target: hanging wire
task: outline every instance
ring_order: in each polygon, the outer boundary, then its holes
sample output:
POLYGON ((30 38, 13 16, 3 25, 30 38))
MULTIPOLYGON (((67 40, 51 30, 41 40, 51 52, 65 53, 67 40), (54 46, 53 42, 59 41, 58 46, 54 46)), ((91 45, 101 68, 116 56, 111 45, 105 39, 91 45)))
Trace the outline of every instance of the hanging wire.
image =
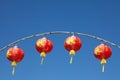
POLYGON ((113 46, 118 47, 116 48, 120 48, 120 45, 118 45, 114 43, 109 41, 96 36, 91 35, 77 32, 73 32, 63 31, 54 31, 52 32, 46 32, 42 33, 29 36, 19 39, 1 48, 0 51, 1 52, 7 48, 13 46, 18 43, 22 41, 36 37, 48 35, 55 34, 76 34, 81 36, 85 36, 88 37, 93 38, 102 42, 110 44, 113 46))

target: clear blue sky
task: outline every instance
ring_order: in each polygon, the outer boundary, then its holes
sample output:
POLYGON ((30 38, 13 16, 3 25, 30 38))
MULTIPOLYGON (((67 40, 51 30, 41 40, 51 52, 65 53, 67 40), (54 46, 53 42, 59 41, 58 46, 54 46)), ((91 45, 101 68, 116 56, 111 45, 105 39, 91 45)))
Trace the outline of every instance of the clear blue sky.
MULTIPOLYGON (((111 41, 120 45, 120 1, 118 0, 58 0, 60 1, 54 0, 0 0, 0 48, 18 39, 35 34, 40 33, 51 31, 69 31, 80 32, 89 34, 97 36, 105 39, 111 41)), ((120 80, 120 49, 117 48, 108 44, 112 49, 113 53, 113 54, 105 66, 105 71, 103 74, 101 71, 101 66, 99 60, 95 59, 93 55, 93 51, 95 47, 101 43, 102 42, 86 37, 82 36, 78 36, 82 39, 83 45, 81 49, 74 57, 73 63, 71 66, 69 63, 69 57, 70 59, 68 52, 64 49, 63 45, 64 39, 71 35, 62 34, 60 35, 48 35, 44 37, 46 37, 53 41, 54 46, 53 50, 50 54, 49 53, 45 59, 45 63, 42 65, 40 65, 40 61, 41 59, 38 53, 35 48, 35 43, 37 39, 41 38, 42 37, 38 37, 21 42, 17 44, 20 47, 24 50, 25 54, 25 56, 22 62, 18 63, 18 65, 16 68, 15 74, 14 78, 11 74, 11 70, 12 70, 11 64, 6 58, 6 51, 7 49, 0 53, 0 80, 55 80, 120 80)))

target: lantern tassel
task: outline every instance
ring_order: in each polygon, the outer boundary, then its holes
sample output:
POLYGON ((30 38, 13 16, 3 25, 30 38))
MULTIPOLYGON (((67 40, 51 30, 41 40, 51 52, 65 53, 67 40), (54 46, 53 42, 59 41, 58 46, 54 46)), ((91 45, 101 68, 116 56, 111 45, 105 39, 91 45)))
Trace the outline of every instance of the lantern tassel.
POLYGON ((15 67, 13 67, 12 72, 13 77, 15 72, 15 67))
POLYGON ((102 72, 104 72, 104 64, 102 64, 102 72))
POLYGON ((106 59, 103 58, 101 61, 102 67, 102 72, 104 72, 104 64, 106 64, 106 59))
POLYGON ((73 56, 71 56, 70 60, 70 64, 72 64, 73 58, 73 56))
POLYGON ((75 50, 70 50, 69 55, 70 53, 71 58, 70 59, 70 64, 72 64, 73 58, 73 57, 75 54, 75 50))
POLYGON ((41 63, 42 65, 44 61, 44 58, 42 56, 41 63))
POLYGON ((16 60, 15 62, 14 60, 11 64, 13 66, 12 73, 13 77, 15 72, 15 67, 17 64, 16 60))
POLYGON ((41 62, 42 65, 44 61, 45 56, 46 58, 46 54, 47 53, 43 52, 39 55, 42 57, 41 62))

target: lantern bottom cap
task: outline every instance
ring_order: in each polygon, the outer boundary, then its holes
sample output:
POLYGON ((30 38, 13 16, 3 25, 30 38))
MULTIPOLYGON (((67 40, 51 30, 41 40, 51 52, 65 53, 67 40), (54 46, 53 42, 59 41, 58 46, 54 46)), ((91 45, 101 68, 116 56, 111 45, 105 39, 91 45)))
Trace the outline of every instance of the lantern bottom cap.
POLYGON ((14 66, 18 65, 17 64, 16 60, 15 62, 14 60, 11 65, 14 66))

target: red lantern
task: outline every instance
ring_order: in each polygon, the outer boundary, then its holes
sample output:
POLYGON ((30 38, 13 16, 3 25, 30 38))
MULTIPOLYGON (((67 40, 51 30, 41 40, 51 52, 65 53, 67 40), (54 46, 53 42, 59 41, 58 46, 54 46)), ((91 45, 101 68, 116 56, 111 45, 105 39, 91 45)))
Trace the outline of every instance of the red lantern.
POLYGON ((15 47, 8 49, 7 53, 6 54, 8 60, 12 62, 11 65, 13 66, 12 75, 14 75, 15 67, 16 66, 18 62, 22 61, 22 60, 24 57, 24 51, 20 48, 17 47, 17 46, 13 46, 15 47))
POLYGON ((80 39, 81 38, 77 38, 79 37, 73 35, 73 36, 68 37, 65 41, 64 44, 65 49, 68 51, 69 51, 70 57, 71 55, 70 61, 70 65, 72 63, 72 59, 75 54, 79 49, 80 51, 81 45, 82 47, 82 43, 80 39))
POLYGON ((94 56, 101 61, 102 67, 102 72, 104 72, 104 64, 106 64, 106 59, 107 61, 108 57, 109 59, 112 54, 112 51, 110 47, 104 44, 101 44, 97 46, 94 50, 94 56))
POLYGON ((36 43, 36 50, 39 52, 41 57, 42 57, 41 64, 43 64, 44 58, 45 58, 47 53, 51 52, 53 48, 53 44, 52 43, 49 39, 45 38, 40 38, 42 39, 38 39, 36 43))

